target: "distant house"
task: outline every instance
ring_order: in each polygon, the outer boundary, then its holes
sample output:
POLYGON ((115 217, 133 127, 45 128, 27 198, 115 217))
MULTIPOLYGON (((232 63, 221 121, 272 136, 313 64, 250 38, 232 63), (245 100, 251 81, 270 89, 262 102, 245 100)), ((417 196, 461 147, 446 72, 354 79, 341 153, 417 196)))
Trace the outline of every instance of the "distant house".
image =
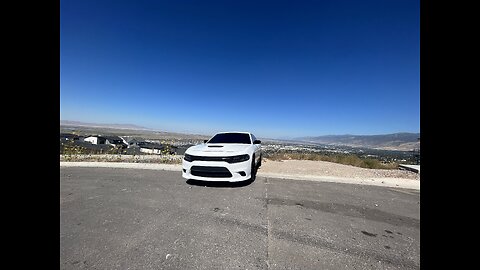
POLYGON ((78 141, 80 139, 79 136, 75 135, 76 134, 64 133, 60 133, 60 141, 78 141))
POLYGON ((110 145, 116 148, 128 148, 128 151, 125 153, 136 154, 140 153, 153 154, 178 154, 179 150, 183 154, 186 149, 180 149, 176 146, 168 145, 164 145, 157 143, 144 141, 142 138, 136 137, 124 137, 96 135, 85 137, 84 141, 92 144, 93 145, 110 145))
POLYGON ((123 143, 125 143, 128 147, 128 142, 133 138, 129 137, 119 137, 122 139, 123 143))
MULTIPOLYGON (((80 150, 81 148, 83 153, 98 154, 106 153, 110 152, 113 148, 113 146, 105 144, 93 144, 89 142, 77 141, 72 141, 73 145, 80 148, 80 150)), ((60 154, 64 153, 65 146, 61 141, 60 150, 60 154)))
POLYGON ((175 154, 175 151, 176 147, 174 146, 162 145, 162 144, 147 142, 138 142, 137 141, 136 146, 129 147, 132 148, 139 148, 140 152, 150 154, 175 154))
POLYGON ((116 136, 107 136, 93 135, 95 136, 90 136, 84 139, 85 142, 90 142, 91 144, 98 145, 106 144, 107 145, 111 145, 117 148, 126 148, 126 145, 120 137, 116 136))
POLYGON ((123 142, 127 145, 128 148, 140 147, 142 145, 146 143, 142 138, 136 137, 130 137, 126 138, 122 138, 123 142))
POLYGON ((160 144, 153 143, 147 142, 139 142, 138 145, 139 149, 140 147, 140 152, 151 154, 163 154, 164 149, 165 151, 165 146, 160 144))
POLYGON ((101 136, 93 135, 95 136, 89 136, 84 139, 85 142, 90 142, 90 143, 95 145, 106 144, 106 138, 101 136))
POLYGON ((120 137, 116 136, 105 136, 105 144, 108 144, 113 146, 117 148, 126 148, 127 146, 120 137))

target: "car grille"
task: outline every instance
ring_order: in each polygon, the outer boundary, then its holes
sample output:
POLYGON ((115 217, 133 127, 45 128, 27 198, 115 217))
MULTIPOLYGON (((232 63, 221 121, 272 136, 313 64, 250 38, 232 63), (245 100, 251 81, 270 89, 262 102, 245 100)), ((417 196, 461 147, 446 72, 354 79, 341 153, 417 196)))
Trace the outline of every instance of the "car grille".
POLYGON ((248 154, 239 155, 235 156, 226 156, 228 157, 222 156, 195 156, 187 154, 184 155, 184 160, 188 162, 199 161, 209 161, 209 162, 213 161, 217 161, 231 163, 235 163, 247 161, 250 157, 248 154))
POLYGON ((196 156, 190 155, 191 159, 191 161, 227 161, 227 163, 230 158, 231 157, 227 157, 211 156, 213 157, 205 156, 196 156))
POLYGON ((228 169, 224 167, 220 167, 200 166, 192 166, 191 169, 191 174, 195 176, 205 177, 220 178, 227 178, 232 177, 232 175, 228 169))

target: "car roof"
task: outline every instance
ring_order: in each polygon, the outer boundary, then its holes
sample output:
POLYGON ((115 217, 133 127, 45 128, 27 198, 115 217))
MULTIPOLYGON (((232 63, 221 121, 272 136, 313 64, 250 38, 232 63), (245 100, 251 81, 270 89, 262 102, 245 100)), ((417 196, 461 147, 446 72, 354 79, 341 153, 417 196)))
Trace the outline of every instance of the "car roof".
POLYGON ((233 133, 248 134, 253 134, 249 132, 235 131, 229 131, 227 132, 219 132, 215 134, 220 134, 233 133))

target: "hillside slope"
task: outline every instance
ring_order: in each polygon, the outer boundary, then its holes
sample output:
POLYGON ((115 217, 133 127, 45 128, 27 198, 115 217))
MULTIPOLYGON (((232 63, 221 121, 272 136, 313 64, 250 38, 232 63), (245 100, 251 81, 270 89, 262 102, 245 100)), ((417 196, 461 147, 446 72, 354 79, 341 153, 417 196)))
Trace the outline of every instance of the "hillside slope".
POLYGON ((421 134, 417 133, 394 133, 396 134, 374 135, 332 135, 309 137, 296 138, 296 140, 313 143, 332 145, 342 145, 354 147, 361 147, 386 150, 390 150, 411 151, 420 147, 419 139, 421 134))

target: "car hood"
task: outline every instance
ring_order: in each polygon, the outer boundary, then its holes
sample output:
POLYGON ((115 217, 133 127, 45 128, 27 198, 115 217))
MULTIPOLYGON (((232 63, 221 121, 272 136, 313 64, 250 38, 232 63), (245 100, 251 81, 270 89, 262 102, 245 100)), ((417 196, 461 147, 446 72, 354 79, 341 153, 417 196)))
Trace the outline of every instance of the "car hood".
POLYGON ((194 146, 190 147, 186 152, 187 154, 196 155, 214 156, 223 155, 228 155, 241 154, 245 153, 247 149, 252 145, 248 144, 201 144, 194 146))

